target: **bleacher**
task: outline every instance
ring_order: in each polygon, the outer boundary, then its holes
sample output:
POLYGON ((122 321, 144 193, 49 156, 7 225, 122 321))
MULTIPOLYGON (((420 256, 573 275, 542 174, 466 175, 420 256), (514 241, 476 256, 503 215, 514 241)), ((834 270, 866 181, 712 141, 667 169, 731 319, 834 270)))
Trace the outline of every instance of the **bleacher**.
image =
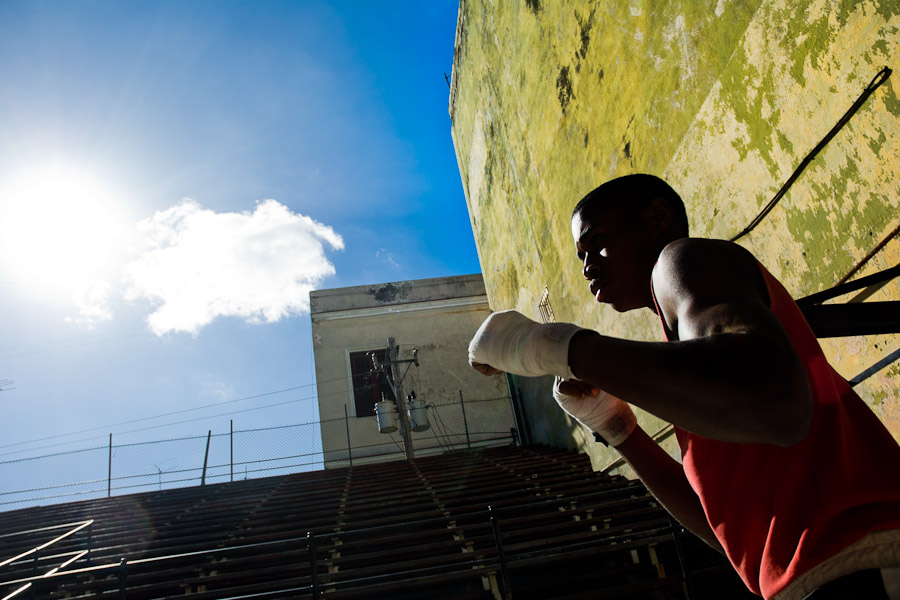
POLYGON ((425 458, 130 495, 0 513, 0 598, 118 598, 141 599, 185 597, 193 599, 260 598, 408 599, 511 598, 686 598, 687 585, 694 589, 691 597, 742 597, 726 566, 691 536, 683 536, 640 483, 593 472, 586 456, 549 447, 507 447, 463 451, 425 458), (13 559, 78 527, 77 531, 37 552, 13 559))

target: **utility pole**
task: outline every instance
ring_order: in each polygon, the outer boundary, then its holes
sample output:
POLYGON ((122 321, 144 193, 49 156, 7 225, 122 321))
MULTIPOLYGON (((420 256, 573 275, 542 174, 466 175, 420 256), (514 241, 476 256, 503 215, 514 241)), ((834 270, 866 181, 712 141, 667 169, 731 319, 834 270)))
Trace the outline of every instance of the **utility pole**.
POLYGON ((414 460, 414 451, 412 443, 410 425, 405 397, 403 394, 400 374, 398 366, 399 361, 399 346, 397 346, 393 337, 389 337, 387 341, 387 349, 385 359, 385 364, 390 365, 392 377, 391 386, 393 390, 396 401, 399 414, 400 428, 407 460, 414 460))

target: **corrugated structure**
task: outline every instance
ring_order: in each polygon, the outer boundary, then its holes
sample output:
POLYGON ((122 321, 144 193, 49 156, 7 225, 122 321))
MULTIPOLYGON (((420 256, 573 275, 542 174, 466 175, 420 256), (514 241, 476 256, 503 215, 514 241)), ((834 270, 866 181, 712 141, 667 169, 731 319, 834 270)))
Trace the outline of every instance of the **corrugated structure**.
MULTIPOLYGON (((508 447, 454 453, 421 459, 314 472, 20 510, 0 515, 0 594, 8 595, 35 578, 36 589, 24 589, 17 597, 60 598, 112 597, 138 599, 182 597, 196 599, 255 598, 486 598, 684 598, 684 580, 670 520, 639 483, 593 472, 585 455, 543 447, 508 447), (80 526, 84 528, 36 553, 9 560, 80 526), (51 576, 43 575, 74 557, 78 559, 51 576)), ((741 598, 741 584, 694 538, 684 536, 689 578, 698 598, 718 598, 733 585, 731 598, 741 598)))
MULTIPOLYGON (((575 322, 622 338, 660 340, 659 324, 651 313, 618 315, 592 301, 574 253, 569 217, 576 201, 606 179, 632 172, 650 172, 666 178, 686 201, 693 235, 728 239, 744 229, 885 66, 897 71, 900 46, 900 4, 895 0, 869 0, 853 2, 766 0, 702 2, 491 0, 461 0, 450 101, 453 139, 491 309, 514 308, 539 320, 538 304, 546 292, 557 321, 575 322)), ((900 263, 900 103, 896 73, 878 88, 802 174, 774 210, 741 242, 798 298, 900 263)), ((900 366, 896 336, 872 335, 822 341, 831 362, 848 380, 881 363, 881 367, 856 389, 894 434, 900 438, 900 366)), ((595 444, 540 395, 548 395, 548 383, 522 382, 534 430, 549 443, 566 443, 590 453, 599 469, 614 459, 614 453, 595 444)), ((854 296, 855 301, 900 300, 897 280, 874 293, 854 296)), ((644 413, 639 420, 651 433, 665 424, 644 413)))

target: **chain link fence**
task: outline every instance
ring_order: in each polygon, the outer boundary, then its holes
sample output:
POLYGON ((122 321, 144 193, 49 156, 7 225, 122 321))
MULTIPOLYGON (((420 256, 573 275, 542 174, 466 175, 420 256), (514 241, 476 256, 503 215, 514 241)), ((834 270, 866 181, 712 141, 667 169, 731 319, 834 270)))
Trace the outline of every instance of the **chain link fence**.
MULTIPOLYGON (((380 434, 374 417, 346 417, 315 422, 139 443, 116 444, 112 434, 107 445, 0 462, 0 511, 126 494, 191 486, 404 459, 406 454, 400 433, 380 434)), ((458 399, 443 399, 427 405, 429 429, 411 433, 412 448, 415 458, 469 447, 517 443, 509 397, 464 400, 460 392, 458 399)))

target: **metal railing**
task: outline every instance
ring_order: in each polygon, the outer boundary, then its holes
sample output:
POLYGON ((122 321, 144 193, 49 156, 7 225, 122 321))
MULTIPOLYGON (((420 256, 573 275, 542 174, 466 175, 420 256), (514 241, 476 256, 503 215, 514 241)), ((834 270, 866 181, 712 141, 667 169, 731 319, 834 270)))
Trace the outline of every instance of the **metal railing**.
MULTIPOLYGON (((512 600, 513 592, 509 568, 519 563, 530 564, 536 560, 560 557, 561 553, 592 556, 605 550, 628 552, 644 546, 673 542, 677 556, 679 579, 683 585, 688 583, 689 574, 686 570, 679 537, 683 532, 675 522, 665 517, 648 519, 641 523, 631 523, 622 531, 599 529, 586 538, 566 544, 510 553, 505 550, 501 528, 504 510, 487 506, 486 510, 469 511, 454 515, 453 519, 481 518, 490 529, 493 539, 492 556, 480 556, 472 552, 470 559, 464 551, 455 563, 428 567, 404 567, 379 574, 333 581, 331 576, 319 578, 319 567, 327 564, 320 559, 318 549, 321 541, 328 547, 341 544, 337 540, 362 534, 388 536, 394 531, 409 529, 407 523, 396 523, 348 530, 316 533, 310 531, 304 536, 185 552, 129 560, 126 556, 115 562, 86 566, 66 571, 62 569, 88 554, 90 547, 90 535, 87 550, 72 552, 76 556, 47 573, 0 582, 0 590, 16 587, 15 591, 0 600, 11 600, 29 588, 33 594, 46 594, 64 584, 75 582, 79 577, 88 576, 81 582, 95 592, 118 591, 118 598, 127 598, 130 570, 144 565, 159 564, 159 569, 172 562, 183 564, 193 558, 223 560, 232 554, 280 546, 283 553, 285 546, 305 551, 309 564, 309 584, 241 594, 240 598, 282 597, 286 594, 300 594, 318 600, 327 594, 349 588, 376 585, 381 582, 457 574, 461 577, 481 576, 492 580, 502 600, 512 600)), ((585 508, 604 497, 620 495, 628 490, 619 489, 581 494, 562 499, 542 499, 510 507, 517 513, 525 509, 554 513, 576 510, 576 503, 586 503, 585 508)), ((74 526, 78 527, 48 543, 0 563, 4 566, 23 559, 91 525, 93 520, 84 521, 2 536, 20 535, 74 526)), ((431 523, 444 530, 448 516, 418 520, 419 524, 431 523)))
MULTIPOLYGON (((117 444, 111 434, 108 445, 4 461, 0 461, 0 512, 33 506, 105 497, 130 493, 187 487, 261 477, 404 459, 402 442, 396 434, 379 434, 374 417, 353 418, 346 415, 342 418, 259 429, 237 430, 217 434, 210 431, 198 436, 138 443, 117 444)), ((508 397, 481 399, 464 399, 455 393, 448 398, 428 405, 431 429, 412 435, 418 457, 469 447, 515 443, 514 421, 508 397)))
MULTIPOLYGON (((45 579, 63 571, 65 568, 83 558, 90 562, 89 554, 91 547, 91 530, 94 520, 89 518, 88 520, 45 527, 0 535, 0 539, 4 539, 39 534, 60 529, 68 529, 65 533, 5 560, 0 561, 0 568, 5 567, 24 560, 30 557, 33 576, 24 580, 14 582, 9 585, 22 585, 10 593, 4 596, 2 600, 11 600, 31 588, 33 598, 35 581, 45 579), (85 529, 87 533, 86 549, 72 551, 52 556, 47 558, 51 560, 58 559, 67 559, 42 575, 36 575, 39 560, 42 552, 85 529)), ((2 584, 0 589, 6 585, 2 584)))

